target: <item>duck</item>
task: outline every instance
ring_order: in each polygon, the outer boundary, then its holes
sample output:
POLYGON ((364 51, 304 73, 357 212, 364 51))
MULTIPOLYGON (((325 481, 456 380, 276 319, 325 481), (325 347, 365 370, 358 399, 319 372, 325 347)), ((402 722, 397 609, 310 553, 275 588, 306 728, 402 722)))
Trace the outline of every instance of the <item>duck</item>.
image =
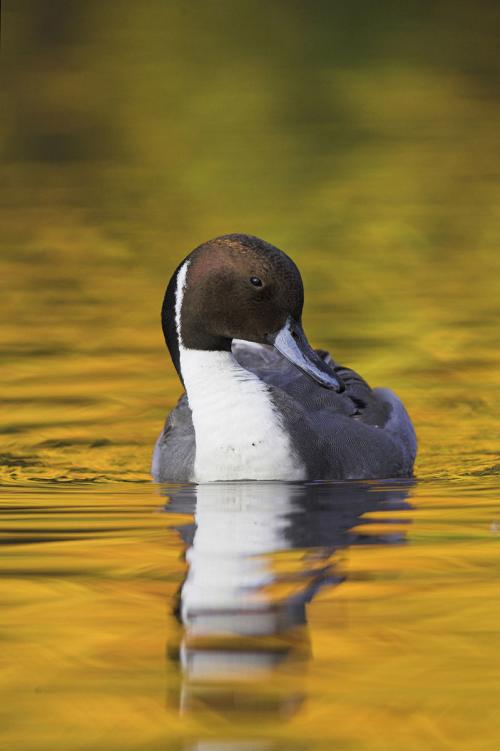
POLYGON ((184 389, 155 444, 152 462, 152 478, 159 483, 199 483, 234 481, 283 481, 288 482, 366 480, 412 477, 417 445, 414 428, 402 401, 388 388, 373 388, 353 370, 337 363, 327 351, 311 348, 301 323, 305 292, 299 268, 285 252, 253 235, 228 233, 197 246, 176 268, 167 286, 161 312, 162 329, 170 356, 184 389))

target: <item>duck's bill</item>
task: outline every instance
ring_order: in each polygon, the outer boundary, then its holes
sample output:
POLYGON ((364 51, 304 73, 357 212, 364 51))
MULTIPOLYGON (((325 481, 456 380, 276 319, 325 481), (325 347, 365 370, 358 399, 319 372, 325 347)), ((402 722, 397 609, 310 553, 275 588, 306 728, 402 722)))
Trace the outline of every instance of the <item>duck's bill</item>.
POLYGON ((324 387, 338 391, 343 391, 344 387, 342 383, 332 370, 312 348, 309 344, 301 325, 290 317, 283 328, 267 337, 267 342, 275 347, 287 360, 324 387))

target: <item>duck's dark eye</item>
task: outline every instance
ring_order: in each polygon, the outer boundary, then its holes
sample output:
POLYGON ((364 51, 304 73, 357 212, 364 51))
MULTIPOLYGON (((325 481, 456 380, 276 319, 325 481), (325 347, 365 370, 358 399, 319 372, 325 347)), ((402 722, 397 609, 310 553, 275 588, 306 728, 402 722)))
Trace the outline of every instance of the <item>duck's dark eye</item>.
POLYGON ((250 279, 251 284, 256 287, 261 287, 263 283, 262 283, 261 279, 255 276, 252 276, 250 279))

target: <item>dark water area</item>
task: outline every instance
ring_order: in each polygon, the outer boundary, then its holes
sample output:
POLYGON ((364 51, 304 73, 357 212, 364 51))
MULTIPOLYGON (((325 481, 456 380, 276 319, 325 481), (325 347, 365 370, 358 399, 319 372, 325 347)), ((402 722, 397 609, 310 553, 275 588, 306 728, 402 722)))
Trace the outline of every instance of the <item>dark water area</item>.
POLYGON ((1 748, 29 751, 120 749, 223 751, 296 749, 496 751, 500 741, 499 508, 500 108, 499 5, 493 2, 315 3, 211 0, 201 3, 113 0, 98 2, 2 2, 2 54, 5 102, 1 121, 0 352, 0 454, 1 748), (255 233, 289 253, 302 271, 305 288, 305 329, 311 342, 361 373, 372 386, 389 386, 402 398, 415 423, 419 444, 415 483, 237 483, 191 486, 156 486, 149 477, 152 446, 181 388, 165 349, 158 316, 165 285, 178 262, 197 244, 227 231, 255 233))

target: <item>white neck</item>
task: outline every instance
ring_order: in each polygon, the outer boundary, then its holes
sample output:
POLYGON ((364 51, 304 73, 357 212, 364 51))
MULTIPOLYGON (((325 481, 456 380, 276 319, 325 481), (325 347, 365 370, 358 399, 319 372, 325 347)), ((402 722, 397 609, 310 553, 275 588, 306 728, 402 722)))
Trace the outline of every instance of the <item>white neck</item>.
POLYGON ((268 388, 258 377, 242 368, 230 352, 192 350, 180 347, 180 363, 189 403, 192 411, 196 440, 195 475, 193 479, 197 482, 252 479, 263 480, 305 480, 305 468, 296 456, 289 436, 283 429, 279 416, 273 406, 268 388))

